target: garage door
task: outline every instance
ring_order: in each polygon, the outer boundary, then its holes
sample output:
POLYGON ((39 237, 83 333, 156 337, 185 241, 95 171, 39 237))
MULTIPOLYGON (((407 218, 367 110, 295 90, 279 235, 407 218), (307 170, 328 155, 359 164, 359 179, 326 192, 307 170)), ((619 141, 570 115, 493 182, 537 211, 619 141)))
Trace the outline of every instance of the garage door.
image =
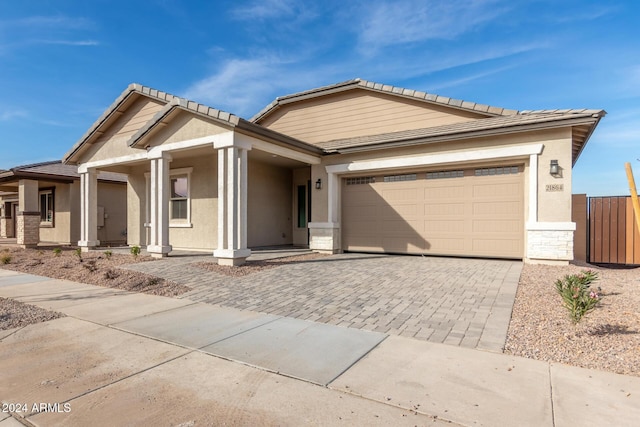
POLYGON ((343 226, 342 245, 344 250, 351 251, 517 258, 523 258, 524 213, 522 166, 501 166, 467 169, 350 177, 342 180, 342 222, 343 226))

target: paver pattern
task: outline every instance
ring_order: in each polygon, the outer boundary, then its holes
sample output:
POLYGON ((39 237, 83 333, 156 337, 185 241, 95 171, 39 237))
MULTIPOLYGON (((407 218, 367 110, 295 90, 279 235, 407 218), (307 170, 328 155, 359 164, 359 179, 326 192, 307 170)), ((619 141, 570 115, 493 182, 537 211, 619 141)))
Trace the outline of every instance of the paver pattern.
POLYGON ((157 261, 130 265, 125 268, 156 275, 191 287, 193 291, 179 296, 195 301, 342 326, 398 335, 434 342, 498 351, 503 348, 522 264, 516 261, 360 254, 338 254, 321 258, 290 263, 242 277, 230 277, 196 267, 191 264, 214 258, 201 256, 170 257, 157 261))

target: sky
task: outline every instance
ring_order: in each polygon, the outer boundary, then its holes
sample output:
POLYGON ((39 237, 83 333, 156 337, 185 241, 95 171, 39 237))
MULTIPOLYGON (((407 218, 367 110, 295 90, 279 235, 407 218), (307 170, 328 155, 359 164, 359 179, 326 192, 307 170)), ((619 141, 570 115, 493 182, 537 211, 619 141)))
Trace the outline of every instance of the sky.
POLYGON ((129 84, 135 82, 212 106, 248 119, 279 96, 357 78, 515 110, 570 108, 603 109, 607 111, 574 167, 573 193, 586 193, 591 196, 630 194, 623 163, 631 162, 640 188, 640 81, 640 1, 544 0, 320 0, 203 1, 199 0, 26 0, 0 0, 0 169, 61 158, 129 84))

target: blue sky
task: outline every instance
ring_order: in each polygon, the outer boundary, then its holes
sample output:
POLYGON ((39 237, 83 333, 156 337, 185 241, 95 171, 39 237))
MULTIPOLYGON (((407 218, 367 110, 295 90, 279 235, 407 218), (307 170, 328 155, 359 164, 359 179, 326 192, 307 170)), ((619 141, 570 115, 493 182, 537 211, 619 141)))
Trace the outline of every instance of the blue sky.
POLYGON ((596 108, 608 111, 574 168, 574 192, 595 195, 629 195, 623 162, 631 162, 640 181, 640 176, 640 94, 640 1, 542 0, 410 0, 406 1, 350 0, 297 1, 289 0, 233 1, 166 0, 0 1, 0 168, 61 158, 130 82, 137 82, 249 118, 278 96, 359 77, 368 80, 511 109, 596 108))

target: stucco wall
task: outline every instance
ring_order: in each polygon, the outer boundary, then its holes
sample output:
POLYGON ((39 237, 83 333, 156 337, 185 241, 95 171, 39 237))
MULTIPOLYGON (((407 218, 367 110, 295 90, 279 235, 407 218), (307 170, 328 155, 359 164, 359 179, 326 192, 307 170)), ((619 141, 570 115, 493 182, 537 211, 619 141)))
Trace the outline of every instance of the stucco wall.
POLYGON ((170 169, 192 168, 190 187, 191 217, 191 227, 185 228, 170 224, 169 239, 170 245, 175 249, 202 249, 213 250, 217 245, 217 161, 216 152, 212 148, 210 154, 186 159, 177 159, 171 162, 170 169))
POLYGON ((127 187, 122 184, 117 184, 98 182, 98 206, 104 208, 104 226, 98 228, 98 240, 103 244, 114 243, 122 243, 126 241, 127 218, 126 206, 127 200, 127 187))
MULTIPOLYGON (((71 184, 58 184, 42 182, 38 185, 40 191, 53 188, 54 194, 54 217, 53 226, 44 225, 41 222, 40 229, 40 241, 64 244, 76 244, 71 239, 71 184)), ((79 223, 76 225, 79 227, 79 223)))
POLYGON ((146 233, 146 228, 144 227, 145 215, 146 191, 146 182, 144 174, 149 167, 142 166, 131 167, 128 174, 127 189, 127 244, 131 246, 146 246, 147 242, 146 233))
POLYGON ((248 210, 247 214, 248 242, 248 247, 289 244, 293 243, 292 230, 292 197, 293 185, 291 169, 282 168, 249 159, 248 188, 248 210))

